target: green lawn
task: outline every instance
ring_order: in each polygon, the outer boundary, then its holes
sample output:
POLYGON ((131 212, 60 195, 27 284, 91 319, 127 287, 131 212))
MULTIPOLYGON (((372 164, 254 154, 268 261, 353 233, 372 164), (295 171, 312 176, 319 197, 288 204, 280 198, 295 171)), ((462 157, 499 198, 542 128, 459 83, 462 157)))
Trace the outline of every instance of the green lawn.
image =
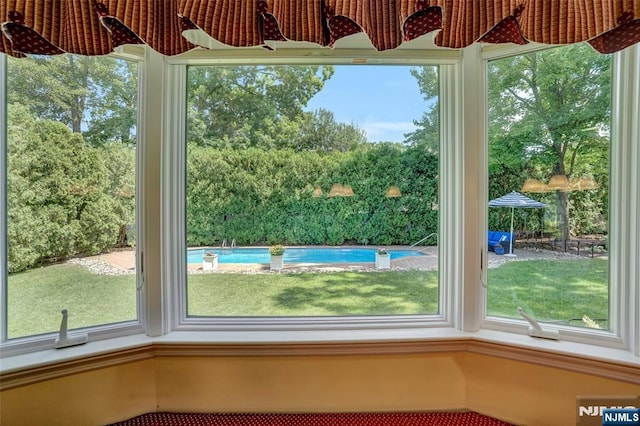
POLYGON ((438 312, 437 289, 437 271, 398 271, 391 272, 288 273, 274 274, 195 274, 188 277, 188 297, 189 315, 206 316, 313 316, 348 315, 417 314, 438 312))
MULTIPOLYGON (((585 315, 594 319, 608 319, 608 260, 601 258, 566 260, 539 260, 510 262, 488 271, 488 289, 487 302, 489 315, 496 316, 519 317, 515 309, 519 306, 539 320, 565 322, 572 319, 580 319, 585 315)), ((571 321, 571 325, 585 325, 578 321, 571 321)), ((604 322, 602 326, 606 328, 608 323, 604 322)))
POLYGON ((12 338, 55 331, 59 330, 61 318, 61 310, 66 307, 69 311, 68 324, 69 329, 137 319, 135 275, 119 276, 98 275, 90 272, 84 267, 69 265, 54 265, 8 276, 8 337, 12 338))
MULTIPOLYGON (((188 290, 189 316, 311 316, 409 314, 438 313, 437 271, 394 271, 384 272, 288 273, 244 274, 220 273, 188 275, 188 290)), ((8 333, 10 338, 59 330, 61 308, 69 308, 69 327, 74 328, 136 319, 136 293, 134 276, 110 276, 93 274, 81 266, 55 265, 9 276, 8 290, 8 333)), ((488 315, 515 317, 518 305, 540 320, 565 321, 586 315, 594 319, 608 318, 607 260, 603 259, 551 260, 509 262, 488 272, 488 315)), ((578 321, 573 325, 583 325, 578 321)))

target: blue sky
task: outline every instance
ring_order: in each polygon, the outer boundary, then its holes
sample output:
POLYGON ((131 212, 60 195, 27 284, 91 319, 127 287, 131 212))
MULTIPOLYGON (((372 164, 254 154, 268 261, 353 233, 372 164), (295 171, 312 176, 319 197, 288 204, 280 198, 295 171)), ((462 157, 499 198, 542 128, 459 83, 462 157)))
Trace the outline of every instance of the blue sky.
POLYGON ((337 122, 353 123, 365 131, 370 141, 391 141, 400 142, 404 140, 404 134, 414 130, 413 120, 419 119, 427 107, 415 79, 410 73, 410 66, 394 66, 346 65, 344 66, 335 66, 335 73, 319 93, 309 101, 307 111, 322 108, 332 111, 337 122))

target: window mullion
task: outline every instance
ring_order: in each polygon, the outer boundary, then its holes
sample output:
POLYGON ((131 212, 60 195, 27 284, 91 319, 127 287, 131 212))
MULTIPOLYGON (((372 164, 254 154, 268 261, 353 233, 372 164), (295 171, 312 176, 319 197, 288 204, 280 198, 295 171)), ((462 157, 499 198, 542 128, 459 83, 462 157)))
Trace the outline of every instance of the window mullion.
POLYGON ((613 153, 610 209, 615 220, 612 224, 611 234, 615 237, 610 241, 612 254, 612 267, 611 282, 618 285, 612 286, 610 316, 617 321, 612 327, 623 339, 630 350, 636 355, 640 354, 640 299, 640 268, 637 261, 640 255, 640 229, 637 216, 640 209, 640 174, 638 170, 640 163, 640 125, 637 120, 640 115, 640 48, 634 46, 614 55, 613 70, 612 129, 613 153))
MULTIPOLYGON (((640 212, 640 125, 638 118, 640 114, 640 46, 637 44, 623 52, 629 59, 630 64, 628 69, 629 79, 634 84, 629 92, 631 97, 629 106, 630 110, 630 118, 629 123, 632 127, 629 143, 632 147, 633 151, 630 158, 633 163, 628 181, 631 185, 630 213, 632 217, 629 240, 631 245, 628 259, 640 259, 640 225, 638 219, 638 212, 640 212)), ((629 315, 629 325, 633 327, 630 334, 630 344, 633 352, 636 356, 640 356, 640 266, 639 262, 628 261, 628 265, 631 270, 629 276, 630 293, 629 298, 630 303, 629 310, 633 316, 629 315)))
POLYGON ((161 211, 161 149, 164 132, 163 119, 163 105, 166 98, 164 58, 158 53, 147 47, 143 71, 142 87, 140 100, 141 108, 140 127, 141 155, 144 169, 141 173, 141 187, 140 214, 142 218, 139 257, 138 261, 141 267, 140 278, 142 280, 141 293, 143 299, 144 313, 143 318, 146 334, 150 336, 158 336, 168 332, 168 321, 166 311, 168 306, 166 290, 162 287, 161 254, 161 215, 157 213, 161 211))
POLYGON ((439 254, 439 289, 440 311, 443 316, 455 326, 459 326, 460 320, 456 315, 458 304, 458 295, 460 290, 457 285, 460 281, 462 251, 460 245, 454 243, 460 238, 460 231, 462 227, 462 193, 461 189, 462 145, 460 87, 460 67, 456 65, 441 65, 439 69, 440 126, 439 197, 441 206, 439 218, 439 234, 438 238, 439 254))
POLYGON ((461 242, 463 272, 460 276, 460 291, 457 310, 460 329, 464 331, 477 331, 482 317, 484 296, 483 279, 483 269, 486 264, 486 250, 483 246, 480 230, 486 229, 486 215, 485 208, 487 196, 486 179, 486 91, 485 72, 479 46, 475 45, 464 49, 462 64, 461 88, 457 104, 461 103, 462 136, 464 153, 462 157, 462 180, 457 192, 463 194, 462 207, 463 216, 459 233, 453 241, 461 242))
POLYGON ((186 65, 172 65, 167 66, 167 87, 171 88, 167 95, 167 104, 165 117, 166 129, 163 145, 162 167, 163 171, 162 186, 163 190, 162 207, 163 215, 162 230, 163 287, 167 295, 164 310, 168 316, 170 330, 175 329, 186 317, 186 266, 185 207, 186 193, 186 77, 187 69, 186 65))
POLYGON ((0 54, 0 86, 3 90, 0 90, 0 325, 0 342, 5 342, 7 339, 7 300, 7 288, 8 272, 7 270, 8 248, 7 207, 8 209, 7 198, 7 123, 8 119, 7 114, 7 56, 4 54, 0 54))

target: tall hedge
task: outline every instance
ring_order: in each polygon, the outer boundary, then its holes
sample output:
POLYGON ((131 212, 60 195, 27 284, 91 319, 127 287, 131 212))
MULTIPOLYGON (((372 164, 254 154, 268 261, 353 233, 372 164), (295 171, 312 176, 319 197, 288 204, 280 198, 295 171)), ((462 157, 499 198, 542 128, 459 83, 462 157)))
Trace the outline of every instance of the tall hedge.
POLYGON ((290 245, 393 244, 410 244, 437 230, 437 190, 438 158, 417 147, 407 147, 397 144, 377 144, 364 146, 354 151, 326 154, 315 152, 296 152, 292 150, 226 149, 220 150, 208 147, 189 146, 187 158, 187 245, 220 245, 222 241, 235 239, 238 245, 272 244, 276 242, 290 245), (352 185, 354 197, 327 197, 333 183, 352 185), (390 185, 398 185, 403 195, 399 198, 386 198, 385 193, 390 185), (317 184, 323 189, 323 197, 313 197, 312 192, 317 184))

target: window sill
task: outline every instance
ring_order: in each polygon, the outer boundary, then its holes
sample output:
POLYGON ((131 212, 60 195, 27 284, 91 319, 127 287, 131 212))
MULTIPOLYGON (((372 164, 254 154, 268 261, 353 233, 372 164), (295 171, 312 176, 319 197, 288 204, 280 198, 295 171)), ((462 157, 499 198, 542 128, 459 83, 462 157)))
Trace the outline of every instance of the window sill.
POLYGON ((486 330, 468 334, 450 328, 413 329, 345 330, 258 332, 254 331, 204 332, 175 332, 156 338, 138 335, 93 342, 80 346, 56 350, 47 350, 0 359, 0 390, 3 390, 86 371, 159 357, 201 356, 205 357, 228 356, 299 356, 332 355, 364 355, 466 352, 508 359, 578 372, 640 385, 640 358, 627 351, 565 341, 549 341, 511 333, 486 330))

